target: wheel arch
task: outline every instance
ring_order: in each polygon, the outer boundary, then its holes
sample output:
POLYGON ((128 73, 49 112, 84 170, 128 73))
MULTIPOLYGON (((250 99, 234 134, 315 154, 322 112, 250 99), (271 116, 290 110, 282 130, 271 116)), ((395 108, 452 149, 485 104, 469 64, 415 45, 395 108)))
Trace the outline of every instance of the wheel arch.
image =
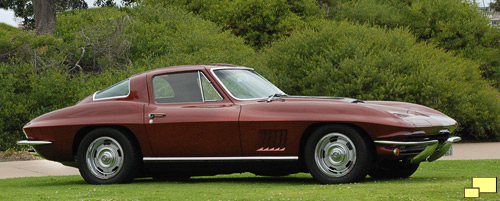
POLYGON ((94 130, 101 128, 110 128, 115 129, 119 131, 125 135, 130 139, 131 139, 134 144, 138 149, 140 155, 142 155, 142 150, 137 138, 133 132, 128 128, 124 126, 120 125, 96 125, 94 126, 88 126, 84 127, 79 130, 78 131, 75 136, 72 145, 72 153, 76 160, 76 157, 78 149, 78 148, 83 138, 89 133, 94 130))
POLYGON ((300 140, 299 151, 299 157, 300 169, 303 171, 307 172, 307 168, 305 162, 304 156, 305 152, 305 149, 307 141, 313 132, 317 130, 317 129, 327 125, 340 125, 347 126, 354 129, 359 133, 361 134, 361 137, 363 137, 370 147, 368 148, 373 154, 372 156, 374 160, 377 158, 375 144, 372 139, 368 132, 363 129, 359 126, 351 123, 339 122, 318 122, 310 125, 305 129, 302 135, 300 140))

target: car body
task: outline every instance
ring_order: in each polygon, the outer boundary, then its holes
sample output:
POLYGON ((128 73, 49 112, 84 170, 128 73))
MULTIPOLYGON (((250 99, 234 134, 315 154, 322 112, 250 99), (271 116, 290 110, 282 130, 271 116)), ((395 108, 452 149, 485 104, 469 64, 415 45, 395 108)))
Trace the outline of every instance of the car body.
POLYGON ((277 176, 300 172, 309 172, 321 183, 336 183, 355 182, 365 178, 367 174, 375 178, 408 177, 415 172, 420 162, 433 161, 444 155, 459 138, 450 135, 458 127, 455 120, 431 108, 411 103, 384 101, 362 101, 351 98, 288 96, 250 68, 223 64, 177 66, 157 69, 137 74, 104 90, 97 92, 74 105, 39 116, 23 127, 27 140, 19 141, 18 144, 33 146, 37 153, 47 159, 78 167, 84 179, 89 183, 102 184, 130 182, 133 178, 151 176, 161 178, 243 172, 252 172, 258 175, 277 176))

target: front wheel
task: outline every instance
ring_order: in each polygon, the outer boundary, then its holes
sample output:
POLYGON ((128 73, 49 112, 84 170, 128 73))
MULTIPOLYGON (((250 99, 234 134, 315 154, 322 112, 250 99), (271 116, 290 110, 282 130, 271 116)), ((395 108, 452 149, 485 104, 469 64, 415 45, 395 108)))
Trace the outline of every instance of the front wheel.
POLYGON ((370 147, 368 142, 353 128, 341 125, 328 125, 318 129, 311 135, 306 144, 305 151, 305 159, 306 165, 313 178, 323 184, 332 184, 356 182, 366 177, 371 165, 372 160, 370 147))
POLYGON ((111 128, 99 128, 88 133, 82 140, 78 148, 77 157, 78 166, 80 173, 86 182, 92 184, 103 184, 124 183, 131 182, 134 178, 140 166, 140 158, 138 150, 132 140, 119 131, 111 128))

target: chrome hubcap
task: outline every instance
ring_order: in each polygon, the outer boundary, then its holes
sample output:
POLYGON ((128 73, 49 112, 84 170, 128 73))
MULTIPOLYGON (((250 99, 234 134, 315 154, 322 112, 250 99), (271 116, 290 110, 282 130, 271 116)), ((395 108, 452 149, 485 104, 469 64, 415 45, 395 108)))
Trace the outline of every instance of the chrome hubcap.
POLYGON ((315 160, 317 165, 321 171, 329 176, 334 177, 340 177, 345 175, 349 173, 353 168, 356 161, 356 150, 351 140, 346 136, 340 133, 329 133, 323 137, 319 140, 316 146, 315 153, 315 160))
POLYGON ((113 177, 118 174, 121 169, 123 165, 123 158, 124 158, 122 149, 120 145, 117 141, 112 138, 108 137, 100 137, 93 141, 88 147, 86 155, 87 165, 92 174, 98 178, 103 179, 109 179, 113 177))

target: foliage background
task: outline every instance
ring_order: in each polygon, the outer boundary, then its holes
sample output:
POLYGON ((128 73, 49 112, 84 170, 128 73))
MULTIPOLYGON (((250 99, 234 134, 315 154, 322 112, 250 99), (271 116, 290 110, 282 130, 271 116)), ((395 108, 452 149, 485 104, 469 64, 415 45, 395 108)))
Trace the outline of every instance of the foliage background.
POLYGON ((349 21, 365 23, 391 29, 404 27, 417 38, 418 42, 426 42, 436 44, 436 46, 445 50, 457 56, 477 61, 483 77, 493 84, 498 89, 500 86, 500 56, 500 42, 499 44, 500 33, 498 27, 490 26, 490 21, 488 17, 479 11, 473 1, 445 0, 436 1, 432 0, 412 0, 408 1, 396 0, 352 0, 350 1, 327 1, 335 3, 330 3, 328 18, 336 20, 348 19, 349 21))
POLYGON ((122 79, 149 69, 186 64, 215 63, 229 63, 253 67, 289 94, 343 96, 367 100, 392 100, 419 103, 439 110, 458 120, 460 124, 457 134, 469 141, 500 141, 500 104, 498 95, 500 35, 498 28, 488 25, 488 21, 474 5, 458 0, 431 1, 427 0, 402 1, 398 0, 380 1, 292 0, 224 0, 220 1, 182 0, 163 1, 146 0, 133 7, 115 8, 97 8, 62 12, 58 14, 57 28, 54 34, 41 35, 0 24, 0 151, 16 147, 14 142, 23 138, 21 127, 35 117, 47 112, 75 104, 79 100, 122 79))

